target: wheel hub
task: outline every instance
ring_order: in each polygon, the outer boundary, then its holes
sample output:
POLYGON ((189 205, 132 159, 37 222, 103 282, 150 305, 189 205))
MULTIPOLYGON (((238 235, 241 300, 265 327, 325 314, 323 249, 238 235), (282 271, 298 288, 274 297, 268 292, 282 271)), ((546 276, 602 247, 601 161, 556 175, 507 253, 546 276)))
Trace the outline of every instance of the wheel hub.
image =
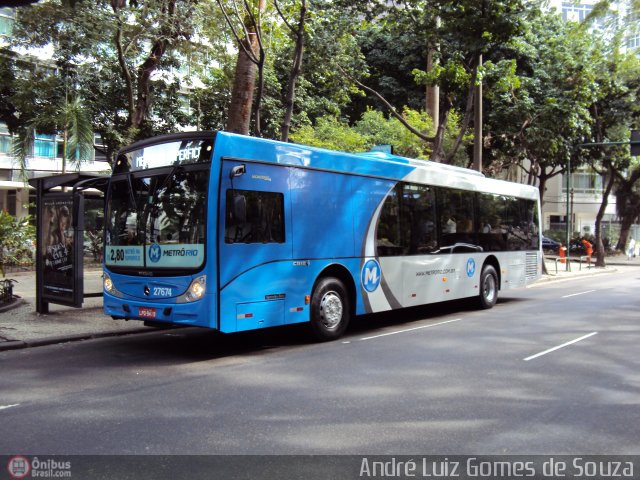
POLYGON ((484 296, 487 301, 492 302, 494 298, 496 291, 496 285, 495 280, 493 276, 489 275, 486 279, 484 285, 484 296))
POLYGON ((320 311, 322 323, 329 329, 337 327, 341 321, 343 316, 343 307, 342 300, 336 292, 330 291, 324 295, 320 303, 320 311))

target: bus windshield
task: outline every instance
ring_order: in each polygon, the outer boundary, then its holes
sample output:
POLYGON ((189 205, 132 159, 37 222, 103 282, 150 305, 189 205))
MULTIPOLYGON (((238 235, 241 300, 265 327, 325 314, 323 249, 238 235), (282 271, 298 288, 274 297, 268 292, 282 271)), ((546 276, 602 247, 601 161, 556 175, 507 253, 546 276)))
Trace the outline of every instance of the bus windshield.
POLYGON ((203 265, 205 253, 207 196, 210 163, 183 164, 177 162, 170 166, 119 173, 113 176, 107 201, 106 226, 105 264, 110 267, 136 268, 146 270, 197 269, 203 265))

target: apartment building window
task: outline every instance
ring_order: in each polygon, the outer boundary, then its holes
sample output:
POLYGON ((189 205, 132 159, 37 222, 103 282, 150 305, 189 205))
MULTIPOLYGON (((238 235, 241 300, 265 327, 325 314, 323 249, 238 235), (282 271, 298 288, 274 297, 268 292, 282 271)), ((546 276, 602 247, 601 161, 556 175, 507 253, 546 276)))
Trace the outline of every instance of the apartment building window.
MULTIPOLYGON (((571 179, 571 187, 574 193, 581 194, 599 194, 603 193, 603 177, 595 172, 573 172, 571 179)), ((566 195, 566 183, 563 181, 563 191, 566 195)))
POLYGON ((637 36, 630 37, 627 42, 627 46, 631 49, 635 49, 640 47, 640 35, 635 35, 637 36))
POLYGON ((0 153, 9 155, 12 151, 12 137, 8 135, 1 135, 0 133, 0 153))
POLYGON ((37 134, 34 143, 34 156, 41 157, 56 158, 56 143, 54 135, 37 134))
MULTIPOLYGON (((565 21, 583 22, 592 11, 593 9, 593 5, 589 4, 570 2, 562 2, 562 16, 565 21)), ((605 22, 604 18, 598 17, 593 20, 593 25, 598 28, 602 28, 604 26, 605 22)))
POLYGON ((0 8, 0 36, 11 36, 13 27, 15 20, 15 11, 11 8, 5 8, 0 8))

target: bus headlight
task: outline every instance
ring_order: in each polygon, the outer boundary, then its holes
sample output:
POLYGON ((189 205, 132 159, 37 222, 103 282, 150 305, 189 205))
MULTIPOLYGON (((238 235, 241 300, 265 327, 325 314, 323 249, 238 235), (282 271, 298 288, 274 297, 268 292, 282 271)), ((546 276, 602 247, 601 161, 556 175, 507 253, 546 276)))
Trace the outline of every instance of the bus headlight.
POLYGON ((123 297, 122 293, 117 290, 114 285, 113 282, 110 277, 105 271, 103 274, 104 279, 103 280, 103 287, 105 292, 111 295, 118 297, 123 297))
POLYGON ((193 280, 188 288, 186 293, 182 295, 177 298, 177 303, 186 303, 195 301, 199 300, 205 296, 206 290, 206 275, 202 275, 193 280))

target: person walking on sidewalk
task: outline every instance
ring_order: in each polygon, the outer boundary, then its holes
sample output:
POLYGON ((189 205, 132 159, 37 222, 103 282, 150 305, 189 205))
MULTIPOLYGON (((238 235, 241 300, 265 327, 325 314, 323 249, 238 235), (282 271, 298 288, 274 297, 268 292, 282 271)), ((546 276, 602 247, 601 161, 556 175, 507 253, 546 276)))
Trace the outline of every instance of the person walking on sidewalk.
POLYGON ((628 260, 631 260, 632 257, 635 257, 635 249, 636 243, 635 239, 631 238, 629 245, 627 250, 628 260))

